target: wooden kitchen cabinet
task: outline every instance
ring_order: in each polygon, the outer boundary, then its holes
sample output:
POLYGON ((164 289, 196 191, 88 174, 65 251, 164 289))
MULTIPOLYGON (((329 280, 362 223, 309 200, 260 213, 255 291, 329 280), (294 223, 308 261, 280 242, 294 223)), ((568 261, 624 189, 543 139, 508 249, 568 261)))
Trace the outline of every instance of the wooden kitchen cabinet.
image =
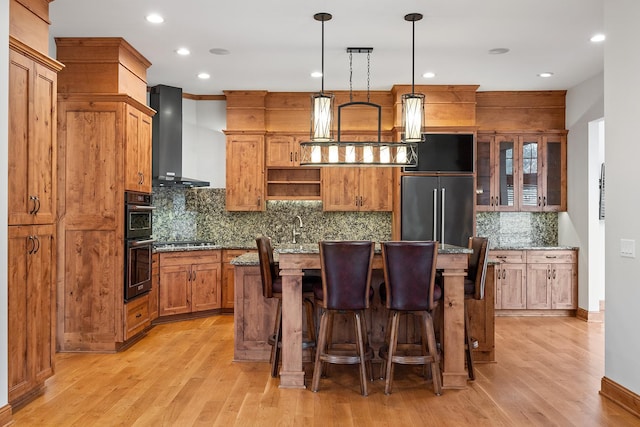
POLYGON ((233 134, 227 134, 226 145, 226 210, 231 211, 263 211, 265 207, 264 146, 264 134, 233 134))
POLYGON ((499 133, 495 132, 478 132, 476 169, 477 173, 476 204, 476 211, 566 211, 566 132, 499 133))
POLYGON ((55 226, 51 224, 31 226, 9 226, 8 231, 8 392, 9 403, 17 405, 40 392, 46 379, 53 375, 55 347, 55 250, 55 226))
POLYGON ((323 170, 322 198, 324 211, 392 211, 392 169, 383 167, 328 167, 323 170))
POLYGON ((250 249, 225 249, 222 253, 222 295, 221 299, 222 301, 221 306, 223 309, 232 310, 234 309, 234 288, 235 284, 234 270, 234 266, 230 263, 232 259, 244 254, 257 252, 256 250, 250 249))
POLYGON ((517 141, 517 136, 507 135, 486 135, 478 132, 477 141, 476 186, 476 211, 516 211, 520 192, 517 179, 518 150, 516 149, 517 141))
POLYGON ((509 310, 564 310, 575 311, 577 307, 577 254, 575 250, 530 250, 514 251, 490 250, 490 260, 500 263, 496 266, 496 309, 501 310, 505 313, 509 310))
POLYGON ((152 285, 151 289, 149 293, 149 317, 150 321, 155 320, 159 315, 159 254, 155 252, 152 256, 152 285))
POLYGON ((58 351, 111 352, 126 348, 127 341, 142 330, 131 323, 140 316, 153 316, 153 307, 142 308, 138 299, 124 303, 125 221, 124 194, 127 189, 151 193, 150 119, 156 112, 146 105, 146 71, 150 63, 122 38, 55 38, 57 58, 66 66, 58 75, 58 131, 57 136, 58 198, 58 245, 57 312, 58 318, 56 338, 58 351), (140 185, 141 172, 145 181, 140 185))
POLYGON ((149 327, 151 322, 149 310, 149 294, 145 294, 125 304, 125 341, 132 338, 149 327))
POLYGON ((577 309, 577 255, 575 251, 528 251, 527 256, 527 309, 577 309))
POLYGON ((125 190, 147 193, 151 193, 152 189, 152 178, 151 174, 152 164, 152 117, 130 105, 126 106, 126 128, 125 151, 125 190))
POLYGON ((526 256, 524 251, 501 251, 491 250, 489 256, 490 260, 498 263, 495 267, 495 283, 496 287, 495 296, 495 309, 526 309, 526 256))
POLYGON ((566 211, 566 133, 545 133, 538 134, 521 136, 521 156, 522 166, 520 174, 522 192, 520 203, 520 211, 566 211))
POLYGON ((11 37, 9 54, 8 115, 9 120, 8 183, 8 225, 37 224, 51 224, 55 222, 56 180, 56 162, 57 72, 62 68, 62 64, 31 49, 11 37))
MULTIPOLYGON (((23 41, 33 42, 40 48, 48 36, 48 24, 44 24, 41 32, 34 33, 35 28, 25 24, 24 19, 31 16, 38 22, 44 22, 25 8, 23 14, 10 16, 8 90, 8 134, 7 207, 8 237, 6 257, 8 263, 7 288, 7 307, 8 324, 7 333, 8 401, 14 408, 22 405, 43 391, 46 379, 54 374, 55 332, 56 215, 57 170, 56 165, 57 101, 57 74, 64 66, 23 41), (24 36, 20 41, 15 35, 24 36), (25 26, 31 29, 24 33, 25 26)), ((24 5, 12 4, 12 12, 17 11, 13 7, 30 6, 28 1, 24 5)))
POLYGON ((268 135, 266 138, 266 167, 284 167, 299 166, 300 162, 300 147, 301 137, 290 135, 268 135))
POLYGON ((206 250, 204 251, 188 251, 160 253, 159 299, 159 316, 164 316, 216 309, 221 307, 221 250, 206 250))

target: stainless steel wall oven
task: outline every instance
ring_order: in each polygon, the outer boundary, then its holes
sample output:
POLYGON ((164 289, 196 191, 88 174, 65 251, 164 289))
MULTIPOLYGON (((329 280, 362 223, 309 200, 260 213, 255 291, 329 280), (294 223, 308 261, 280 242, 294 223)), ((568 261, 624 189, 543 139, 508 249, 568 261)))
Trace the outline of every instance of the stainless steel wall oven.
POLYGON ((125 284, 124 295, 126 302, 151 290, 152 262, 151 258, 153 250, 152 224, 153 210, 151 194, 132 192, 125 192, 125 284))

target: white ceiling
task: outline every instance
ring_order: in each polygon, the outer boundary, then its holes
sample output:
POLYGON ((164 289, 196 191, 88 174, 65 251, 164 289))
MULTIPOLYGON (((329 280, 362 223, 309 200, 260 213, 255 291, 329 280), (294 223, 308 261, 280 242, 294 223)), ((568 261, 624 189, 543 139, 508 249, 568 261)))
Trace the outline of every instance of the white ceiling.
MULTIPOLYGON (((310 72, 321 70, 321 23, 313 19, 316 12, 331 12, 333 19, 325 23, 325 90, 349 90, 349 57, 346 47, 372 47, 370 70, 370 90, 389 90, 393 84, 411 84, 412 74, 411 50, 412 36, 411 23, 404 20, 405 13, 420 12, 425 17, 416 23, 415 84, 478 84, 481 90, 540 90, 569 89, 603 70, 603 45, 591 43, 588 38, 603 30, 603 0, 217 0, 55 0, 50 5, 51 37, 123 37, 152 63, 147 75, 149 87, 159 84, 181 87, 186 92, 199 95, 220 94, 225 90, 316 91, 320 90, 320 80, 310 77, 310 72), (151 12, 163 14, 165 23, 157 25, 146 23, 145 16, 151 12), (192 53, 189 57, 179 57, 174 51, 179 47, 188 47, 192 53), (503 55, 490 55, 489 49, 507 47, 511 51, 503 55), (212 47, 230 50, 230 55, 214 55, 208 52, 212 47), (200 80, 195 76, 204 70, 212 76, 209 80, 200 80), (427 80, 421 76, 426 71, 436 72, 436 78, 427 80), (553 77, 544 79, 536 75, 545 71, 554 72, 553 77)), ((367 90, 366 54, 353 54, 353 90, 367 90)))

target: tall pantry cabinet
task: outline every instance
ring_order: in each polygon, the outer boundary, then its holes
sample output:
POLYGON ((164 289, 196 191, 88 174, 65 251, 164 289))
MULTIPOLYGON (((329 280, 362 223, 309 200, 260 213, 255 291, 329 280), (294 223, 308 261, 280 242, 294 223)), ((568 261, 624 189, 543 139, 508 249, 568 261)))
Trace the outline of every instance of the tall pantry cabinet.
POLYGON ((56 115, 57 75, 63 65, 47 56, 48 46, 48 1, 12 0, 10 6, 8 108, 9 115, 8 144, 8 335, 8 401, 13 408, 21 406, 43 391, 45 380, 53 375, 55 346, 55 317, 56 167, 56 115))
POLYGON ((59 77, 58 116, 58 212, 60 219, 58 226, 57 347, 59 351, 109 352, 121 350, 150 326, 150 313, 157 312, 148 294, 124 303, 125 252, 124 229, 125 216, 124 193, 127 189, 151 194, 151 121, 154 111, 146 105, 146 70, 151 64, 122 38, 56 38, 57 59, 66 65, 59 77))

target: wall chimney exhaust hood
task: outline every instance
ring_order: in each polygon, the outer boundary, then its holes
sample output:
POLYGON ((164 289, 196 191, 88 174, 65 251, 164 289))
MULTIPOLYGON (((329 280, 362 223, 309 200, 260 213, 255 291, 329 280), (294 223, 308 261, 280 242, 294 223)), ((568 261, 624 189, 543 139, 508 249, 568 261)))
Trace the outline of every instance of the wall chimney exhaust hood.
POLYGON ((160 187, 204 187, 209 186, 210 182, 187 178, 182 175, 182 89, 164 85, 158 85, 150 88, 150 107, 156 110, 152 124, 152 154, 153 186, 160 187))

